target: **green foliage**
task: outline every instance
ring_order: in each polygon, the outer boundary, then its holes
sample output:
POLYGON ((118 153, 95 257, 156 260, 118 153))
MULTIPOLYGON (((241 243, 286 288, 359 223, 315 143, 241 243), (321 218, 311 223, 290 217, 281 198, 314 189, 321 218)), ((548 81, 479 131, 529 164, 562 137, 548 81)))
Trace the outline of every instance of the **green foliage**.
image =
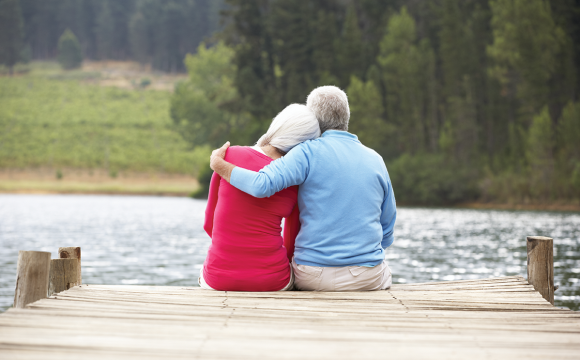
POLYGON ((0 75, 20 74, 24 74, 28 73, 31 69, 29 64, 20 63, 16 63, 11 69, 5 66, 0 64, 0 75))
POLYGON ((147 62, 149 53, 150 41, 149 41, 147 21, 140 11, 134 14, 131 18, 129 25, 129 31, 131 50, 134 59, 143 64, 147 62))
POLYGON ((191 148, 172 127, 172 122, 168 115, 169 93, 154 91, 133 91, 82 84, 75 80, 54 80, 38 76, 31 75, 15 78, 0 78, 0 168, 21 168, 48 167, 59 169, 73 168, 80 169, 104 169, 112 175, 124 172, 153 172, 196 175, 201 165, 206 163, 209 149, 205 147, 191 148))
POLYGON ((416 155, 404 154, 395 161, 387 163, 395 194, 399 203, 417 205, 444 205, 475 200, 480 195, 476 183, 476 173, 471 169, 450 162, 442 155, 424 154, 416 155))
POLYGON ((64 70, 68 70, 78 68, 81 66, 82 60, 81 48, 77 39, 73 32, 68 28, 62 35, 59 40, 58 49, 58 61, 64 70))
POLYGON ((560 170, 563 174, 565 179, 569 179, 573 189, 573 196, 580 196, 580 140, 580 104, 570 102, 565 108, 558 129, 558 139, 560 143, 560 170))
POLYGON ((577 140, 580 139, 580 105, 570 102, 564 109, 562 117, 559 126, 559 134, 563 153, 564 153, 567 158, 580 161, 580 141, 577 140))
POLYGON ((385 90, 386 120, 397 128, 392 138, 388 139, 396 144, 397 148, 409 153, 421 152, 429 146, 429 127, 436 125, 429 121, 425 124, 424 120, 430 120, 433 112, 431 97, 435 94, 423 85, 433 76, 434 68, 434 54, 428 40, 424 40, 418 43, 415 22, 404 7, 401 12, 392 16, 387 25, 387 31, 380 44, 380 50, 377 61, 381 68, 385 90))
POLYGON ((490 74, 499 80, 504 87, 503 92, 508 96, 518 98, 522 103, 522 112, 533 115, 548 103, 549 81, 556 71, 557 60, 565 40, 565 34, 562 29, 555 24, 552 16, 549 2, 544 0, 490 0, 489 4, 493 14, 491 21, 493 36, 493 44, 489 46, 487 50, 490 57, 494 62, 494 66, 490 68, 490 74))
POLYGON ((485 45, 490 39, 489 32, 485 30, 489 25, 489 11, 483 8, 485 1, 444 0, 438 9, 440 16, 440 28, 438 32, 439 49, 442 77, 441 117, 444 121, 439 138, 440 149, 450 156, 465 163, 473 159, 478 151, 478 129, 481 125, 490 126, 493 119, 485 113, 477 110, 484 108, 488 99, 488 90, 487 71, 485 61, 485 45))
POLYGON ((136 14, 129 26, 131 45, 134 55, 138 61, 143 62, 150 60, 153 68, 172 72, 184 70, 183 59, 187 53, 193 53, 200 43, 213 34, 219 27, 219 12, 224 4, 222 0, 209 1, 205 0, 172 1, 141 0, 136 2, 136 14))
POLYGON ((206 165, 202 166, 198 176, 199 188, 194 192, 190 194, 190 197, 197 199, 208 199, 209 190, 211 179, 213 175, 213 171, 208 164, 204 164, 206 165))
POLYGON ((335 50, 336 44, 336 40, 339 36, 339 28, 336 13, 331 11, 319 10, 316 15, 312 32, 314 35, 312 38, 312 65, 311 70, 317 78, 317 85, 329 85, 327 84, 339 85, 339 81, 336 75, 337 62, 335 50))
POLYGON ((139 83, 139 87, 144 88, 148 87, 151 83, 151 80, 148 78, 142 78, 140 82, 139 83))
MULTIPOLYGON (((278 55, 277 64, 280 70, 276 85, 282 85, 286 90, 281 98, 283 103, 291 103, 305 100, 304 87, 310 87, 314 86, 313 66, 311 56, 313 45, 308 39, 310 36, 311 18, 314 14, 310 13, 311 9, 303 3, 295 0, 283 0, 273 4, 273 8, 270 21, 270 36, 275 39, 270 56, 278 55)), ((267 63, 263 65, 265 71, 271 71, 273 65, 267 63)))
POLYGON ((6 65, 10 70, 11 73, 13 67, 21 58, 23 47, 22 48, 23 26, 20 5, 18 0, 0 0, 0 64, 6 65))
POLYGON ((551 195, 550 190, 552 186, 552 179, 554 170, 553 147, 553 141, 554 143, 551 120, 546 106, 539 115, 534 117, 528 133, 527 155, 528 161, 531 167, 530 182, 531 180, 532 195, 536 198, 545 198, 551 195))
POLYGON ((383 153, 389 151, 388 147, 389 143, 384 140, 390 137, 395 130, 394 125, 386 122, 383 116, 384 109, 382 103, 381 94, 372 80, 364 82, 355 76, 352 76, 347 91, 350 103, 351 119, 349 123, 349 131, 357 135, 362 143, 378 152, 383 153))
MULTIPOLYGON (((171 120, 161 111, 154 115, 165 122, 158 128, 174 135, 176 128, 186 140, 179 146, 220 145, 226 140, 243 144, 253 143, 266 128, 274 115, 291 102, 302 102, 315 86, 331 84, 347 88, 352 112, 351 131, 385 158, 401 189, 396 195, 401 202, 444 203, 471 200, 479 187, 482 199, 491 201, 580 200, 580 136, 578 110, 580 87, 580 5, 574 1, 523 0, 353 1, 229 0, 224 12, 226 28, 220 35, 207 39, 218 27, 218 15, 224 1, 191 0, 63 1, 48 5, 43 2, 0 0, 0 41, 1 75, 23 67, 13 62, 54 56, 60 34, 69 27, 74 33, 87 59, 133 59, 165 71, 189 70, 189 79, 176 87, 174 95, 163 95, 171 100, 171 120), (403 184, 392 166, 408 173, 403 184), (18 13, 21 7, 24 20, 24 32, 18 13), (197 46, 204 40, 214 47, 197 46), (5 60, 8 53, 18 56, 5 60), (414 183, 417 190, 405 188, 414 183), (216 42, 222 38, 228 45, 216 42)), ((146 91, 97 90, 93 96, 102 96, 100 104, 75 108, 77 114, 92 113, 82 133, 70 138, 71 143, 81 138, 87 144, 101 144, 87 153, 101 154, 93 159, 80 150, 67 153, 58 149, 63 139, 46 141, 40 138, 54 132, 51 125, 28 137, 46 144, 42 165, 52 152, 61 163, 52 165, 65 169, 78 155, 90 166, 107 167, 111 175, 133 165, 120 158, 112 145, 120 121, 90 130, 112 113, 108 106, 128 100, 136 113, 122 116, 149 118, 154 111, 142 107, 163 102, 146 91), (89 132, 101 140, 86 140, 89 132)), ((34 110, 34 103, 21 101, 17 107, 6 101, 13 95, 2 95, 2 128, 13 132, 32 122, 19 119, 34 110)), ((43 96, 41 110, 63 120, 64 112, 46 107, 67 108, 78 101, 56 89, 52 98, 43 96)), ((85 72, 71 71, 52 78, 43 87, 93 78, 85 72)), ((24 159, 31 150, 24 148, 0 159, 3 164, 30 164, 24 159)), ((146 156, 156 169, 167 169, 169 160, 154 152, 146 156)), ((0 152, 16 145, 10 136, 0 132, 0 152)), ((154 133, 149 126, 136 125, 144 139, 154 133)), ((89 102, 80 89, 70 87, 81 94, 78 104, 89 102)), ((29 90, 36 98, 36 78, 29 90)), ((142 88, 148 84, 145 79, 134 84, 142 88)))
POLYGON ((236 69, 232 62, 233 50, 221 42, 211 48, 206 48, 205 43, 199 46, 196 54, 187 56, 185 62, 189 76, 188 80, 177 85, 174 94, 171 99, 171 116, 174 123, 183 137, 191 143, 197 145, 208 144, 214 147, 220 146, 227 140, 239 142, 242 136, 241 131, 248 118, 241 107, 239 96, 233 83, 236 69))
POLYGON ((347 87, 352 116, 350 128, 363 142, 380 153, 392 167, 407 172, 404 182, 399 174, 392 174, 398 181, 397 196, 402 202, 427 203, 447 203, 473 200, 478 193, 485 201, 551 201, 555 199, 580 199, 574 189, 576 178, 580 179, 580 166, 570 144, 580 143, 580 136, 570 130, 569 140, 554 141, 564 137, 555 127, 572 126, 570 112, 563 107, 578 98, 580 55, 580 6, 573 1, 559 2, 543 0, 441 0, 433 2, 404 0, 392 2, 369 0, 354 2, 302 2, 294 0, 229 0, 226 15, 231 22, 224 36, 235 50, 232 61, 237 66, 233 84, 243 100, 242 107, 252 116, 245 126, 258 129, 278 111, 291 102, 302 101, 315 85, 330 84, 347 87), (544 148, 534 147, 539 141, 544 148))
POLYGON ((347 11, 343 29, 342 40, 338 48, 339 50, 340 74, 342 79, 341 83, 345 86, 349 83, 350 76, 356 76, 360 78, 364 77, 364 44, 362 40, 362 34, 359 26, 356 8, 352 2, 347 11))
MULTIPOLYGON (((19 34, 26 34, 21 59, 15 60, 26 62, 27 52, 33 59, 52 59, 57 52, 58 40, 64 30, 68 28, 77 36, 85 59, 97 59, 134 60, 144 64, 151 64, 154 69, 165 71, 184 71, 183 59, 187 53, 192 53, 203 40, 211 37, 220 27, 220 12, 223 8, 223 0, 169 0, 165 1, 151 0, 49 0, 43 1, 21 0, 1 0, 0 4, 16 3, 15 8, 22 9, 24 28, 19 34)), ((21 41, 23 37, 15 37, 12 32, 5 32, 3 27, 19 21, 21 15, 15 16, 7 9, 0 9, 0 18, 6 15, 7 20, 0 19, 0 44, 4 35, 13 40, 21 41)), ((9 49, 1 45, 0 50, 9 49)))
POLYGON ((95 31, 97 48, 97 58, 102 59, 108 59, 112 57, 113 41, 115 33, 114 20, 111 11, 111 5, 109 0, 103 0, 99 3, 101 5, 96 18, 96 22, 95 31))

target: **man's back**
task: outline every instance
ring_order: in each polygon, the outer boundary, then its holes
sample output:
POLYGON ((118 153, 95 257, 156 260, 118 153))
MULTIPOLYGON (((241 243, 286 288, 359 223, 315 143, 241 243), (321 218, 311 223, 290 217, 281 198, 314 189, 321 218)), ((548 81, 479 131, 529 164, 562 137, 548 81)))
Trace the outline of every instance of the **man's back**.
POLYGON ((297 264, 324 267, 365 266, 374 266, 384 261, 384 249, 393 242, 392 233, 396 215, 395 200, 387 170, 381 157, 372 150, 362 145, 355 136, 347 132, 331 130, 324 133, 321 138, 303 143, 295 147, 284 157, 273 162, 267 167, 261 170, 257 178, 238 169, 234 170, 231 181, 233 185, 256 196, 268 196, 288 186, 299 185, 298 203, 300 210, 301 229, 296 240, 295 259, 297 264))

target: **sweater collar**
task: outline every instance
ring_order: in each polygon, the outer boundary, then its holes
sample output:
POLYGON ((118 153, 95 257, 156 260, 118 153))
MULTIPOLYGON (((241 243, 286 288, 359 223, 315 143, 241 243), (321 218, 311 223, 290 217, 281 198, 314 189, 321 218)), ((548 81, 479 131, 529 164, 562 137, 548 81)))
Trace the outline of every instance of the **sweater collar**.
POLYGON ((336 130, 327 130, 320 136, 323 137, 341 138, 353 140, 359 142, 358 138, 357 136, 346 131, 336 130))

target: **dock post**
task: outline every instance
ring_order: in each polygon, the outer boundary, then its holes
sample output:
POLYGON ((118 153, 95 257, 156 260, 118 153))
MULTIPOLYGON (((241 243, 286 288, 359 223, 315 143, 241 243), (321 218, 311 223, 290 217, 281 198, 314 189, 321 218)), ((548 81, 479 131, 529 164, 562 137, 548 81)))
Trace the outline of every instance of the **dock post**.
POLYGON ((81 258, 81 248, 79 247, 59 247, 58 251, 60 260, 61 259, 77 259, 78 261, 78 274, 77 285, 81 285, 82 283, 81 258))
POLYGON ((27 251, 19 251, 17 267, 17 275, 14 302, 13 306, 16 308, 23 308, 28 304, 47 297, 49 278, 51 252, 27 251))
POLYGON ((50 262, 50 279, 48 296, 52 296, 52 295, 68 289, 79 284, 77 283, 80 271, 77 259, 52 259, 50 262))
POLYGON ((540 293, 545 300, 549 301, 553 306, 554 302, 554 282, 553 259, 553 239, 548 237, 536 236, 529 236, 527 239, 527 265, 528 283, 534 286, 534 289, 540 293))

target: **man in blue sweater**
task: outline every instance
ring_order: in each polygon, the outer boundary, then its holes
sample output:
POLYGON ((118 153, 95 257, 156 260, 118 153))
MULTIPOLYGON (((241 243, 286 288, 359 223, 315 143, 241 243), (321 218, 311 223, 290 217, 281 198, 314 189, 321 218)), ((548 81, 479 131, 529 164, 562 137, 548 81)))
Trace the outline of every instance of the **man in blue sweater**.
POLYGON ((385 249, 393 243, 393 232, 396 216, 396 203, 390 179, 382 157, 372 150, 361 144, 356 135, 347 132, 350 115, 347 96, 342 90, 333 86, 325 86, 314 89, 307 99, 307 106, 317 116, 322 134, 320 138, 297 145, 284 156, 257 172, 244 169, 226 162, 224 158, 228 143, 213 152, 210 165, 212 169, 238 189, 256 197, 268 197, 290 186, 299 185, 298 202, 300 213, 301 229, 296 239, 294 257, 292 265, 295 276, 295 287, 300 290, 323 291, 354 291, 388 289, 391 285, 391 272, 385 260, 385 249))

